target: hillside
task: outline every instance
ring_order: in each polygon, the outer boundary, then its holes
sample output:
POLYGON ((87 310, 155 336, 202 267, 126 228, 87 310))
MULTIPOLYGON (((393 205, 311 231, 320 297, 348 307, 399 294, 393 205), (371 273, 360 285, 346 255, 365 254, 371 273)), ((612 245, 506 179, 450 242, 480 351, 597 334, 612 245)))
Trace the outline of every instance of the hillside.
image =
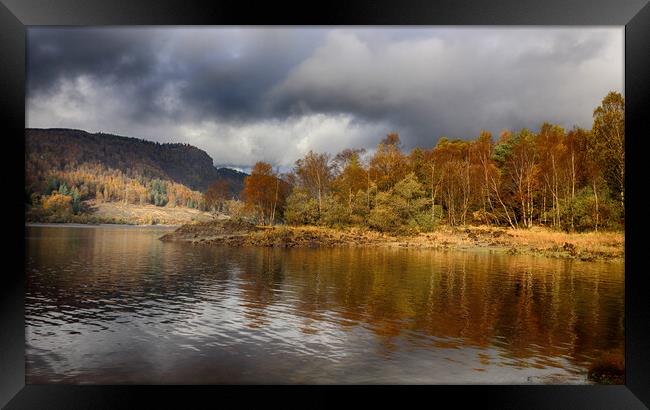
POLYGON ((196 191, 205 191, 212 182, 221 179, 228 179, 233 195, 238 195, 243 187, 243 180, 246 174, 227 168, 215 168, 212 159, 206 152, 188 144, 171 143, 158 143, 135 138, 99 133, 92 134, 81 130, 63 129, 25 129, 27 177, 35 177, 47 170, 60 170, 73 168, 85 163, 100 164, 107 168, 122 171, 126 176, 174 181, 196 191))
POLYGON ((122 223, 160 223, 173 224, 204 220, 212 218, 206 211, 215 211, 206 200, 203 194, 210 184, 225 180, 233 197, 237 197, 243 188, 243 180, 246 174, 227 168, 215 168, 211 157, 202 150, 187 144, 162 144, 133 138, 104 134, 91 134, 84 131, 64 129, 26 129, 25 138, 25 191, 26 219, 31 222, 122 223))

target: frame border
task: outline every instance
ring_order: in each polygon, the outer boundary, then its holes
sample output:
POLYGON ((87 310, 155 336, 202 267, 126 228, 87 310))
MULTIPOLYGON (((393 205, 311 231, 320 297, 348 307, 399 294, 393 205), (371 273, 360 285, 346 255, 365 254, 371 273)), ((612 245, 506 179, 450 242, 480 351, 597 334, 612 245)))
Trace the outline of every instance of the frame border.
MULTIPOLYGON (((10 155, 1 162, 7 183, 24 197, 24 159, 26 26, 51 25, 323 25, 612 25, 625 26, 626 168, 626 218, 625 235, 627 244, 625 266, 626 386, 517 386, 495 385, 465 386, 424 386, 409 390, 408 396, 437 401, 443 396, 458 405, 480 399, 480 406, 507 408, 647 408, 650 404, 650 342, 648 327, 650 316, 646 296, 650 291, 643 267, 641 244, 646 224, 641 206, 643 177, 640 173, 646 141, 650 134, 647 103, 650 98, 650 6, 647 0, 575 0, 568 2, 557 0, 541 2, 532 0, 454 1, 401 0, 399 4, 364 0, 353 3, 286 4, 266 3, 251 4, 222 1, 188 3, 179 0, 143 1, 60 0, 56 1, 20 0, 1 0, 0 9, 0 110, 10 155)), ((236 400, 239 405, 251 403, 256 395, 245 394, 250 389, 243 386, 103 386, 25 385, 24 343, 25 235, 23 205, 21 201, 11 199, 16 217, 9 220, 10 232, 23 240, 10 242, 9 252, 16 268, 6 269, 1 279, 0 320, 2 335, 0 339, 0 407, 15 408, 131 408, 134 400, 143 400, 150 408, 153 398, 163 407, 187 407, 190 402, 203 399, 216 404, 225 398, 236 400)), ((257 386, 265 398, 285 399, 287 393, 318 393, 320 404, 341 405, 339 399, 328 393, 354 391, 379 402, 399 404, 404 398, 405 387, 380 388, 376 386, 318 386, 271 389, 267 386, 257 386)))

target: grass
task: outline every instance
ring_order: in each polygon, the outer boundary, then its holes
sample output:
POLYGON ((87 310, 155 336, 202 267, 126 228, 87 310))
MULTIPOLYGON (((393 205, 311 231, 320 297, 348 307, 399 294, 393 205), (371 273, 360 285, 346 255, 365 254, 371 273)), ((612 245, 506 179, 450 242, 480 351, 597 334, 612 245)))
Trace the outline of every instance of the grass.
POLYGON ((141 225, 180 225, 184 224, 210 221, 214 218, 210 213, 184 207, 160 207, 148 204, 144 205, 124 204, 120 202, 106 202, 84 201, 85 211, 80 214, 50 215, 35 209, 29 211, 26 216, 27 220, 31 222, 64 223, 101 224, 99 223, 141 225))
MULTIPOLYGON (((378 246, 441 249, 472 249, 483 248, 515 254, 532 254, 549 257, 578 259, 587 261, 594 260, 615 260, 624 258, 624 234, 619 232, 565 233, 539 227, 526 230, 517 230, 499 227, 477 226, 455 227, 442 226, 433 232, 402 236, 378 232, 362 227, 348 227, 336 228, 317 226, 294 226, 279 225, 275 226, 257 226, 254 231, 240 232, 240 236, 245 236, 245 240, 237 239, 236 245, 293 247, 336 246, 378 246)), ((186 239, 199 243, 204 238, 224 236, 220 226, 216 225, 186 239)), ((219 242, 228 244, 228 238, 220 238, 219 242)))

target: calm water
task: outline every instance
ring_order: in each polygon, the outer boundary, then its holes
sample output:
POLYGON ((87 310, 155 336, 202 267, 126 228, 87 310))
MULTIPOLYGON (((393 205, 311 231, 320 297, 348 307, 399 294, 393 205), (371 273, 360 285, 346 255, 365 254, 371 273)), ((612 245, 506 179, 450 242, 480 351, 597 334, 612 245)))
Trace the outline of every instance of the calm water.
POLYGON ((527 256, 512 256, 484 253, 397 249, 235 249, 160 242, 164 228, 31 226, 26 228, 27 244, 26 355, 27 383, 409 383, 585 383, 587 366, 604 354, 623 354, 624 339, 624 271, 622 263, 588 263, 527 256))

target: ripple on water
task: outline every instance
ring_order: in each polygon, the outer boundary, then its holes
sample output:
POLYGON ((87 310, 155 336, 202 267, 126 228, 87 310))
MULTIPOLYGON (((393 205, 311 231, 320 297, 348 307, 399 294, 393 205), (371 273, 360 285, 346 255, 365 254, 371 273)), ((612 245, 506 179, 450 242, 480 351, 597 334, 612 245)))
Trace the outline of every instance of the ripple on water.
POLYGON ((128 228, 65 228, 29 227, 28 236, 26 315, 27 373, 29 382, 118 383, 216 383, 259 382, 282 383, 509 383, 584 382, 585 369, 604 354, 622 354, 624 343, 623 314, 623 264, 584 263, 522 256, 386 249, 234 249, 199 247, 157 241, 160 231, 128 228))

